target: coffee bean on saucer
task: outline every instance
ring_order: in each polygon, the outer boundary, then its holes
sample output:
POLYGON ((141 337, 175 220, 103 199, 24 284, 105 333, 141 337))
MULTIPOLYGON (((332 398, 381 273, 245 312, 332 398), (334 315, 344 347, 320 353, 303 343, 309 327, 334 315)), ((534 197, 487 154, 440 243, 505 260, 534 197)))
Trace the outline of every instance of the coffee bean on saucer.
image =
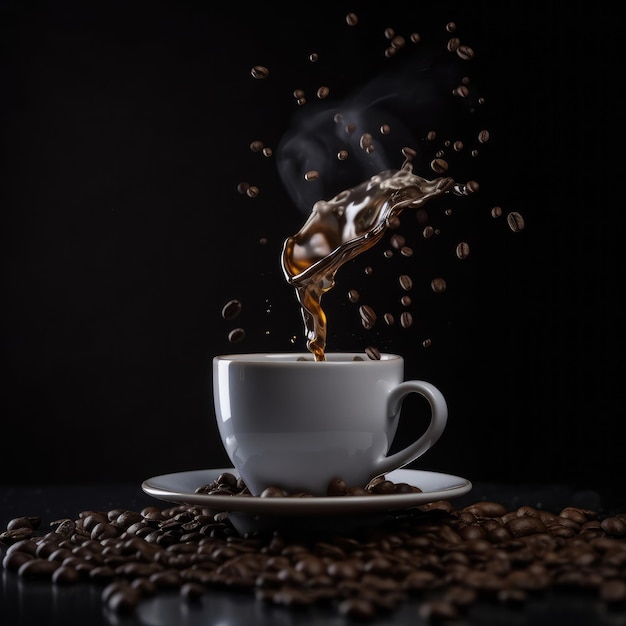
POLYGON ((346 483, 343 479, 339 478, 333 478, 329 483, 327 489, 327 496, 341 496, 345 495, 347 491, 347 487, 346 483))
POLYGON ((228 472, 224 472, 217 477, 216 481, 218 485, 223 485, 235 491, 238 487, 238 478, 232 473, 228 472))
POLYGON ((388 480, 381 480, 373 484, 371 488, 372 493, 379 494, 387 494, 394 493, 395 489, 395 486, 393 482, 388 480))

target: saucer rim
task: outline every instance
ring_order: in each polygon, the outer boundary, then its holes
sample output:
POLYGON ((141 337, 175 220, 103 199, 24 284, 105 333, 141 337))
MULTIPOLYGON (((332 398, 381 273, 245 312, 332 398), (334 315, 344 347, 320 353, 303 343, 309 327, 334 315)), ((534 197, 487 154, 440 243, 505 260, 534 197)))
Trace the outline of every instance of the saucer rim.
POLYGON ((436 471, 400 468, 386 473, 386 477, 396 483, 404 482, 410 485, 420 487, 419 478, 437 478, 448 482, 442 487, 415 493, 356 496, 345 497, 319 496, 300 498, 261 498, 257 496, 217 495, 203 494, 167 487, 167 483, 172 481, 179 482, 186 478, 190 480, 197 475, 199 487, 212 481, 221 473, 229 472, 239 476, 237 470, 232 467, 210 469, 190 470, 159 475, 147 479, 142 482, 141 487, 145 493, 158 499, 177 504, 201 505, 215 512, 242 512, 263 515, 340 515, 367 512, 388 512, 405 510, 436 501, 452 499, 466 494, 474 487, 468 479, 455 475, 436 471))

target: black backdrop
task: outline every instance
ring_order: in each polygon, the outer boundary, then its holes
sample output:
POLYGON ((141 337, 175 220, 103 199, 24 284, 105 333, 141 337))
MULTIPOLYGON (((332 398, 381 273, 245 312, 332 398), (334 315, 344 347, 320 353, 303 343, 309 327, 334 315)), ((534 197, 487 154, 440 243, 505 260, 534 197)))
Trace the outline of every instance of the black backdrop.
MULTIPOLYGON (((305 219, 276 172, 277 159, 249 151, 252 139, 276 149, 299 108, 291 92, 305 85, 308 93, 327 78, 333 96, 348 94, 397 62, 384 56, 386 26, 406 35, 418 30, 424 42, 442 40, 448 20, 458 23, 457 34, 477 51, 471 70, 486 97, 486 122, 492 138, 481 150, 481 190, 465 208, 455 204, 454 221, 443 219, 438 247, 420 237, 413 216, 406 216, 405 232, 417 252, 403 267, 416 277, 446 276, 449 289, 437 299, 427 288, 413 292, 414 327, 365 332, 345 294, 352 285, 363 286, 363 263, 376 264, 376 279, 369 293, 381 313, 393 291, 400 261, 382 262, 381 247, 338 274, 336 288, 327 294, 330 350, 359 350, 371 343, 406 356, 406 376, 425 378, 441 388, 449 402, 450 420, 443 438, 417 465, 482 481, 562 482, 597 490, 619 489, 623 472, 623 382, 621 378, 622 275, 618 268, 623 179, 615 166, 623 161, 616 139, 622 54, 617 21, 595 3, 574 3, 561 13, 556 3, 440 2, 430 4, 334 2, 331 7, 259 3, 254 8, 189 1, 105 2, 1 0, 0 85, 2 260, 2 409, 0 479, 4 484, 140 480, 156 474, 228 464, 213 421, 210 360, 217 353, 305 350, 299 309, 278 265, 282 240, 296 231, 305 219), (243 301, 242 314, 234 321, 222 319, 222 306, 233 297, 243 301), (470 241, 471 255, 461 263, 449 249, 458 240, 470 241), (509 211, 521 212, 525 229, 514 233, 504 222, 509 211), (240 181, 259 185, 260 195, 251 199, 236 190, 240 181), (253 80, 249 68, 258 64, 271 68, 268 80, 253 80), (241 343, 231 344, 227 334, 237 325, 247 333, 241 343), (358 13, 359 25, 350 29, 343 18, 349 10, 358 13), (504 216, 495 221, 488 212, 502 205, 504 216), (305 58, 312 50, 321 54, 317 66, 305 58)), ((404 420, 398 441, 411 431, 404 420)))

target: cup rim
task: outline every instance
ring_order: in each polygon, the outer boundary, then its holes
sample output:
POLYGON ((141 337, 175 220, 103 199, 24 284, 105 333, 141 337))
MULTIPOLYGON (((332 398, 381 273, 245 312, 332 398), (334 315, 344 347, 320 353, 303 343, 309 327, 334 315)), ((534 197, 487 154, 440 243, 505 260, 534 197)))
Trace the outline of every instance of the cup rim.
POLYGON ((252 352, 250 353, 241 353, 221 354, 214 356, 213 361, 232 362, 273 366, 297 363, 302 366, 313 364, 318 367, 322 365, 327 366, 345 366, 356 363, 365 364, 372 366, 378 364, 385 363, 402 362, 403 358, 400 354, 380 352, 380 359, 370 359, 365 352, 329 352, 325 353, 326 361, 315 361, 313 354, 309 352, 266 352, 252 352))

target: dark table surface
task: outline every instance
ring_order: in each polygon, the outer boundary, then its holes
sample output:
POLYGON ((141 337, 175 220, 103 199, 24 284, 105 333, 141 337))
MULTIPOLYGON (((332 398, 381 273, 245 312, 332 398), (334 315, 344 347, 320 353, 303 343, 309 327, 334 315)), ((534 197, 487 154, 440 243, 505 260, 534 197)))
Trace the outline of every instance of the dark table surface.
MULTIPOLYGON (((152 626, 231 626, 247 624, 266 626, 316 625, 335 626, 357 623, 357 619, 344 617, 331 607, 320 605, 292 608, 271 605, 255 598, 253 593, 211 589, 196 603, 185 602, 178 591, 163 591, 141 602, 132 615, 112 614, 101 601, 102 585, 84 582, 73 585, 57 585, 44 581, 23 580, 16 573, 3 568, 0 572, 0 626, 30 625, 45 626, 84 624, 92 626, 142 624, 152 626)), ((0 486, 0 531, 4 530, 9 520, 26 515, 42 517, 42 529, 55 520, 66 518, 77 519, 79 511, 122 508, 137 511, 149 506, 168 506, 143 492, 139 484, 96 484, 92 485, 0 486)), ((456 624, 479 625, 534 626, 564 624, 571 626, 626 626, 626 606, 622 603, 607 606, 594 592, 575 590, 550 590, 531 597, 523 605, 513 607, 485 599, 474 604, 456 624)), ((481 501, 501 502, 509 510, 528 505, 556 513, 568 506, 577 506, 611 514, 626 512, 626 494, 572 488, 565 485, 507 485, 475 483, 469 493, 452 501, 456 509, 481 501)), ((420 598, 410 597, 391 612, 368 621, 373 624, 419 626, 428 623, 419 613, 420 598)))

